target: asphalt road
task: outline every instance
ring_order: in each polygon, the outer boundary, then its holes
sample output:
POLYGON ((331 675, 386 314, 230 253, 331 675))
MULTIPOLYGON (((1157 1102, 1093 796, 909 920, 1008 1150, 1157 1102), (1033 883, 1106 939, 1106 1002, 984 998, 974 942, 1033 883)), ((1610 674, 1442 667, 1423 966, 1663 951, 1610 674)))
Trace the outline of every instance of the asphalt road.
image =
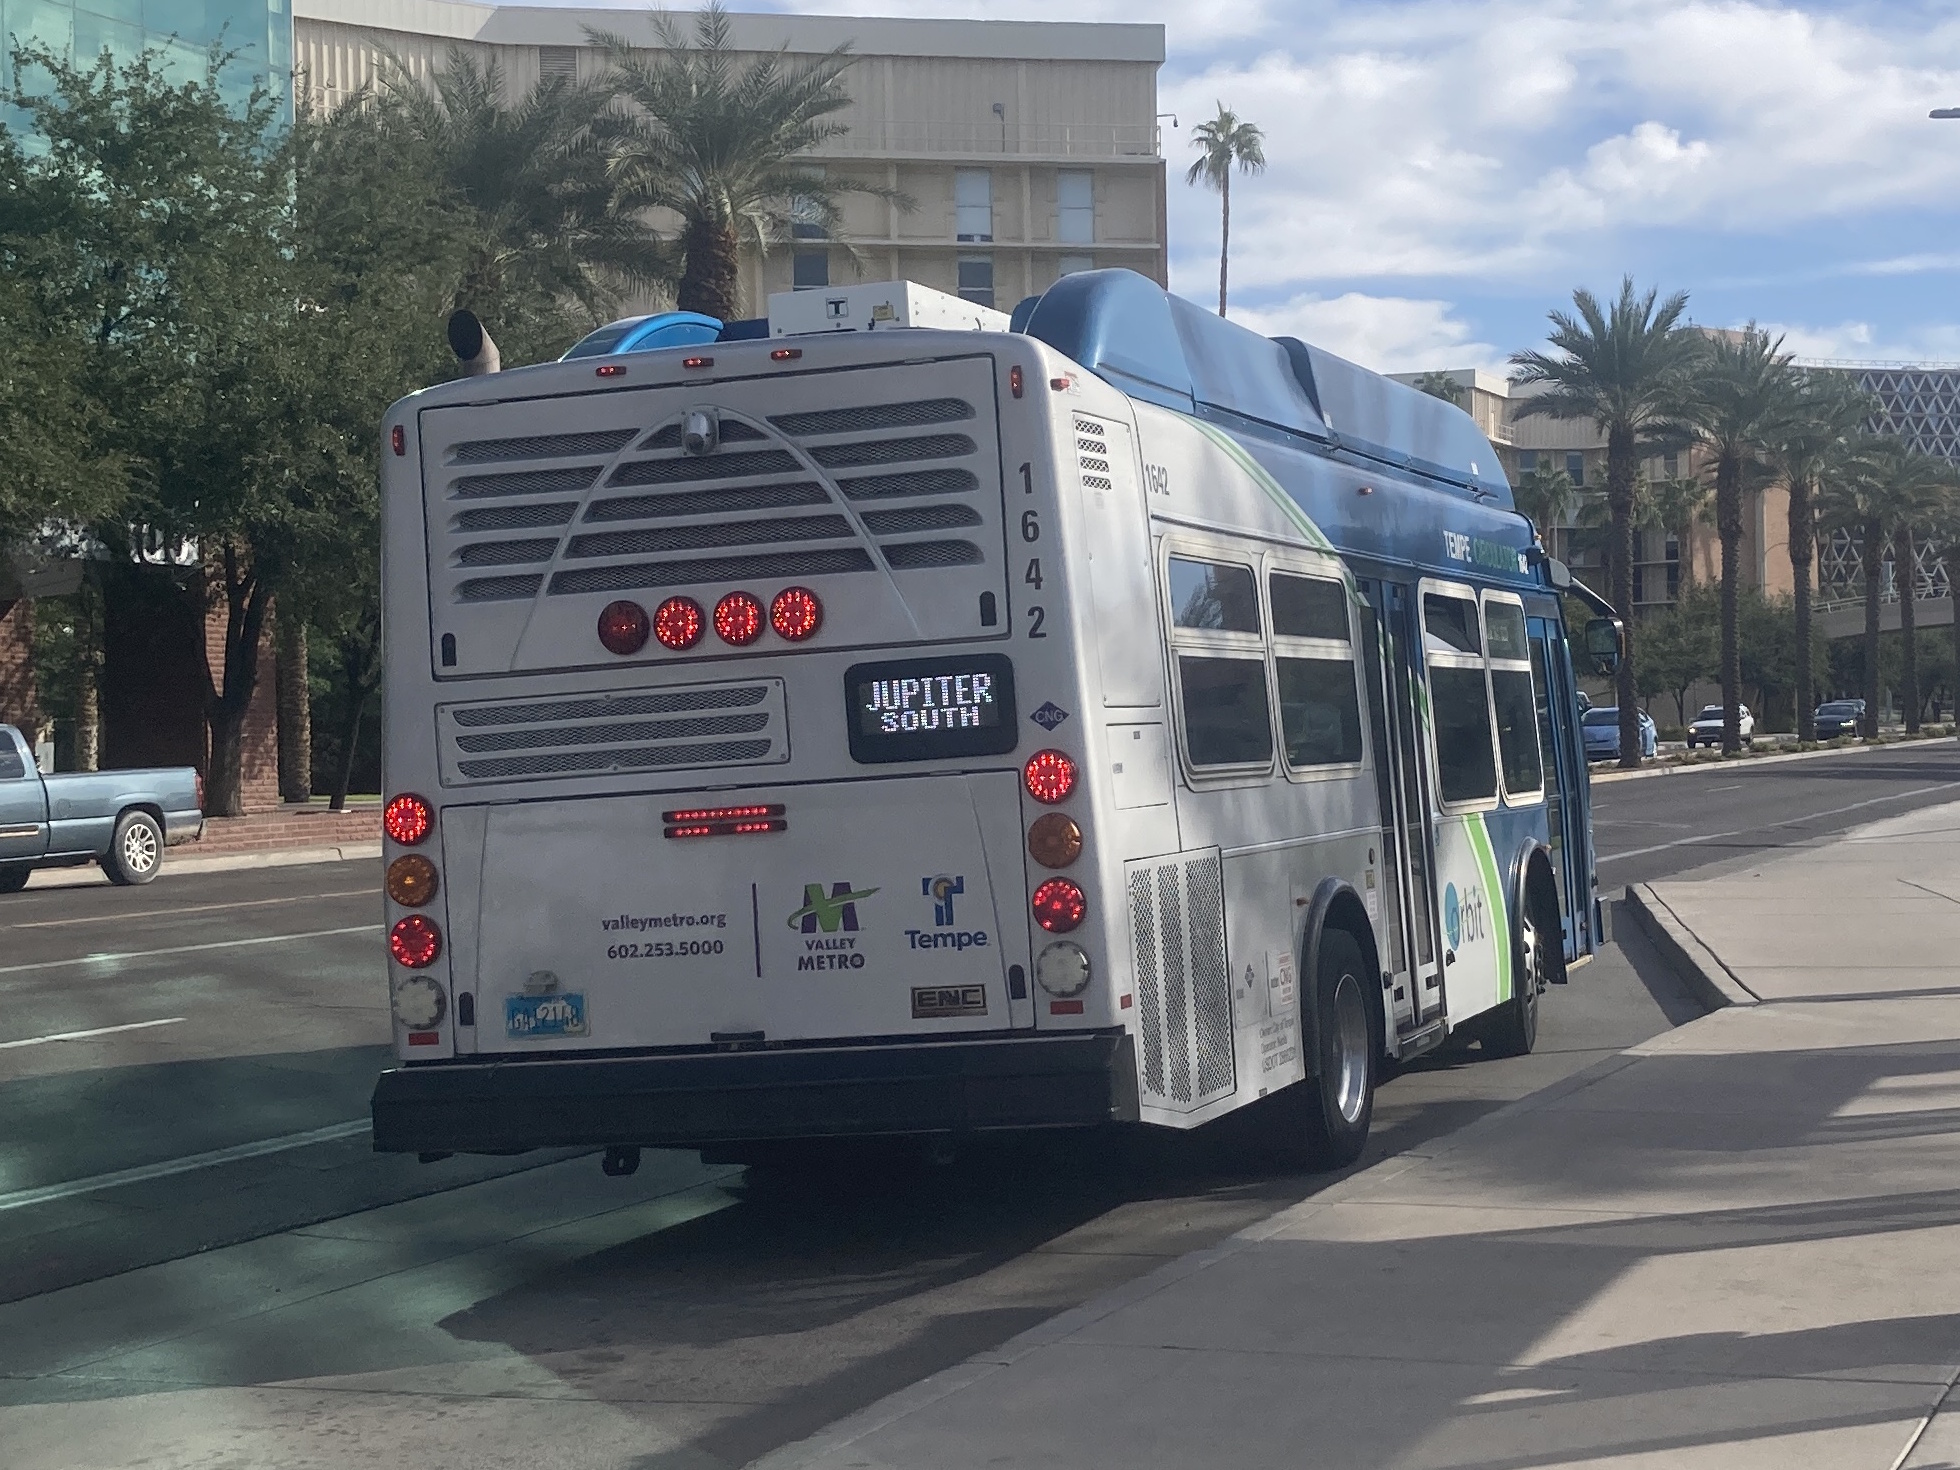
MULTIPOLYGON (((163 879, 145 890, 45 889, 3 900, 9 943, 0 956, 0 1433, 9 1466, 566 1465, 698 1470, 747 1460, 1325 1186, 1326 1177, 1273 1174, 1245 1129, 1125 1146, 1055 1140, 987 1145, 940 1169, 880 1169, 825 1181, 747 1176, 679 1153, 652 1154, 632 1180, 605 1180, 591 1156, 420 1163, 370 1154, 360 1133, 368 1091, 387 1054, 374 873, 365 863, 163 879)), ((1960 795, 1955 745, 1941 744, 1595 786, 1602 889, 1728 862, 1960 795)), ((1549 998, 1538 1052, 1498 1061, 1469 1048, 1426 1060, 1384 1084, 1366 1164, 1431 1140, 1694 1014, 1671 975, 1624 925, 1618 941, 1549 998)))

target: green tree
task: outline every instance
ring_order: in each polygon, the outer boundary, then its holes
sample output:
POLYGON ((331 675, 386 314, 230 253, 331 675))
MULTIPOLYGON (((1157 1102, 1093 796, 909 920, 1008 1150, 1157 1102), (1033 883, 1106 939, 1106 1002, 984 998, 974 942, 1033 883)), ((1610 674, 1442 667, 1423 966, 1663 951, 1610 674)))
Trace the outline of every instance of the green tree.
POLYGON ((1741 691, 1739 624, 1740 563, 1744 493, 1769 482, 1768 448, 1790 411, 1797 384, 1780 337, 1772 339, 1752 323, 1737 337, 1721 336, 1712 340, 1690 385, 1688 410, 1695 430, 1712 455, 1717 529, 1721 546, 1721 680, 1724 709, 1723 749, 1729 753, 1741 749, 1739 714, 1741 691))
MULTIPOLYGON (((1823 487, 1838 476, 1849 460, 1855 438, 1871 410, 1870 399, 1837 374, 1802 374, 1785 415, 1769 438, 1768 455, 1788 490, 1788 550, 1792 571, 1795 632, 1800 647, 1811 642, 1814 568, 1817 538, 1817 501, 1823 487)), ((1816 688, 1807 664, 1799 666, 1795 698, 1798 735, 1802 741, 1815 741, 1816 688)))
POLYGON ((1921 696, 1916 618, 1918 548, 1941 518, 1951 485, 1951 467, 1929 455, 1911 455, 1893 487, 1892 545, 1895 588, 1899 597, 1902 647, 1901 710, 1908 734, 1919 730, 1921 696))
POLYGON ((1618 674, 1621 765, 1638 765, 1639 750, 1632 578, 1634 513, 1638 461, 1642 440, 1681 435, 1681 404, 1700 346, 1698 338, 1679 324, 1688 304, 1685 292, 1660 301, 1656 291, 1639 294, 1628 276, 1617 299, 1606 307, 1585 288, 1574 292, 1575 313, 1551 311, 1550 352, 1528 351, 1513 355, 1514 381, 1523 386, 1542 385, 1544 391, 1524 399, 1519 416, 1544 415, 1561 419, 1590 419, 1607 437, 1607 504, 1611 519, 1612 598, 1633 645, 1618 674))
POLYGON ((1193 127, 1191 142, 1202 154, 1188 169, 1184 178, 1188 186, 1202 183, 1221 195, 1221 236, 1218 315, 1226 316, 1229 257, 1231 175, 1234 169, 1250 177, 1266 170, 1262 130, 1256 125, 1241 119, 1220 101, 1216 116, 1193 127))
POLYGON ((1681 576, 1684 584, 1692 581, 1692 560, 1688 553, 1689 541, 1693 526, 1705 516, 1711 489, 1701 477, 1693 475, 1642 481, 1636 493, 1635 525, 1642 529, 1659 529, 1675 540, 1680 554, 1681 576))
POLYGON ((1465 389, 1448 371, 1435 370, 1421 374, 1412 385, 1420 392, 1449 403, 1459 408, 1463 407, 1465 389))
POLYGON ((1915 486, 1941 471, 1893 437, 1869 437, 1859 441, 1842 474, 1827 485, 1819 499, 1820 518, 1827 529, 1843 529, 1859 539, 1865 602, 1862 678, 1866 708, 1863 734, 1874 739, 1879 723, 1881 600, 1885 553, 1898 517, 1910 512, 1918 493, 1915 486))
POLYGON ((1716 601, 1708 589, 1688 588, 1674 606, 1647 620, 1642 627, 1637 671, 1638 689, 1644 699, 1667 693, 1676 705, 1678 724, 1686 726, 1686 701, 1690 688, 1716 676, 1719 671, 1719 616, 1716 601))
POLYGON ((1579 491, 1563 469, 1541 464, 1522 473, 1513 489, 1513 499, 1517 509, 1531 519, 1543 538, 1548 531, 1565 520, 1578 500, 1579 491))
POLYGON ((911 201, 900 192, 864 181, 835 178, 799 161, 809 151, 849 131, 837 117, 852 104, 845 75, 856 62, 847 44, 811 60, 792 60, 786 48, 743 59, 731 41, 729 16, 719 0, 712 0, 697 16, 691 38, 665 13, 653 16, 658 49, 646 53, 612 32, 588 31, 610 59, 609 90, 629 105, 608 136, 607 153, 615 197, 636 208, 664 209, 680 217, 682 234, 677 306, 726 320, 740 316, 739 261, 743 238, 764 253, 788 236, 792 223, 816 225, 832 236, 842 235, 842 203, 850 195, 874 196, 910 209, 911 201))

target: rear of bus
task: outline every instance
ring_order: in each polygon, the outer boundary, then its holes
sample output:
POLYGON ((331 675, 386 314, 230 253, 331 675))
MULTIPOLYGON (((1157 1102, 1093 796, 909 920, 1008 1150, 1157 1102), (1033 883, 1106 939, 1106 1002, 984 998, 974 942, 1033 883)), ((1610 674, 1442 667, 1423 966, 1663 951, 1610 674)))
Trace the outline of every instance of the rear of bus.
MULTIPOLYGON (((578 1145, 723 1145, 788 1138, 1088 1125, 1136 1116, 1134 1069, 1114 997, 1082 767, 1089 721, 1062 553, 1081 488, 1072 414, 1086 391, 1121 400, 1037 342, 1009 334, 905 331, 752 341, 566 362, 443 385, 397 404, 383 432, 388 958, 398 1057, 373 1099, 377 1148, 432 1153, 578 1145)), ((1147 606, 1137 636, 1156 638, 1147 606)))

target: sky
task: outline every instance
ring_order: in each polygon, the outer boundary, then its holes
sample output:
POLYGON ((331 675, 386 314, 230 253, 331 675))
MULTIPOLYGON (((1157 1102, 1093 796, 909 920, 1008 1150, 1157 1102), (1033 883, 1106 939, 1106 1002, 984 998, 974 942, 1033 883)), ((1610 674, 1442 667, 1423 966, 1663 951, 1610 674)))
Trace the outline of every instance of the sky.
POLYGON ((1613 294, 1621 278, 1690 294, 1690 317, 1709 326, 1770 326, 1800 357, 1960 362, 1960 121, 1929 121, 1929 108, 1960 105, 1960 0, 1782 3, 1766 0, 1078 0, 735 0, 734 9, 1048 20, 1153 21, 1167 28, 1159 106, 1183 126, 1166 130, 1172 289, 1216 305, 1218 197, 1183 183, 1191 126, 1223 104, 1264 129, 1267 170, 1233 185, 1232 317, 1269 334, 1291 333, 1385 372, 1468 366, 1501 371, 1510 352, 1542 343, 1548 309, 1568 304, 1576 286, 1613 294))

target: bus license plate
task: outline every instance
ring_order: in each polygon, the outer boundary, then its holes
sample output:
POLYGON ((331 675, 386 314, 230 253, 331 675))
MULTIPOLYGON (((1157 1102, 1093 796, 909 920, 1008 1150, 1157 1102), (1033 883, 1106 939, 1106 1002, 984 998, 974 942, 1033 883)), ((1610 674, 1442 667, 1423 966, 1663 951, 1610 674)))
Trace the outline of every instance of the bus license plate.
POLYGON ((506 998, 506 1030, 509 1037, 515 1039, 569 1037, 581 1037, 588 1034, 584 996, 580 993, 560 992, 540 995, 511 995, 506 998))

